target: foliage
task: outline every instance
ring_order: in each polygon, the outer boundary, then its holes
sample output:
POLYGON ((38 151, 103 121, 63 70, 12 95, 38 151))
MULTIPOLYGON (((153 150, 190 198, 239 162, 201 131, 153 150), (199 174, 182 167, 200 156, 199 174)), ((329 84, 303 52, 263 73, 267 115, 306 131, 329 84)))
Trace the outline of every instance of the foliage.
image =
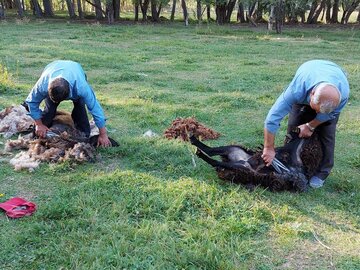
MULTIPOLYGON (((320 4, 324 1, 296 0, 286 0, 282 1, 274 0, 239 0, 235 1, 225 0, 203 0, 198 2, 200 3, 200 11, 204 13, 206 5, 211 5, 211 16, 216 18, 216 21, 219 22, 220 11, 226 7, 227 12, 236 14, 237 8, 241 2, 245 10, 242 11, 244 17, 248 16, 263 20, 270 16, 270 6, 277 5, 281 2, 285 2, 284 9, 283 20, 292 23, 300 21, 311 13, 311 10, 319 10, 324 15, 327 11, 333 15, 334 9, 339 10, 338 21, 340 21, 341 15, 348 12, 352 15, 349 23, 358 22, 360 18, 358 8, 359 10, 360 1, 341 0, 337 1, 327 1, 325 6, 320 4), (231 6, 230 2, 232 2, 236 5, 231 6)), ((117 9, 120 14, 122 19, 134 19, 134 5, 142 4, 152 2, 158 7, 161 5, 160 15, 164 18, 170 19, 173 1, 167 0, 154 0, 150 1, 132 0, 99 0, 102 11, 109 16, 106 11, 110 7, 117 9)), ((54 0, 49 3, 55 12, 55 15, 47 14, 44 9, 41 16, 50 17, 64 17, 68 18, 71 14, 66 14, 67 10, 67 5, 65 0, 54 0)), ((84 18, 91 19, 95 19, 94 6, 85 1, 80 1, 82 6, 82 11, 86 13, 84 18)), ((186 6, 194 12, 187 12, 194 15, 189 19, 197 21, 197 17, 196 12, 198 0, 185 0, 186 6)), ((24 12, 29 17, 33 15, 31 0, 24 0, 24 12)), ((7 17, 18 14, 15 10, 17 4, 13 4, 11 9, 7 10, 7 17)), ((178 3, 176 12, 179 21, 182 15, 181 1, 177 1, 178 3)), ((233 14, 230 21, 225 21, 226 23, 238 21, 237 16, 233 14)), ((331 23, 331 21, 326 21, 317 17, 315 22, 322 23, 331 23)), ((73 5, 76 11, 78 1, 74 1, 73 5)), ((37 0, 32 0, 41 3, 49 2, 48 0, 41 1, 37 0)), ((147 5, 148 12, 151 13, 151 5, 147 5)), ((16 0, 9 0, 10 3, 16 0)), ((347 24, 348 21, 341 22, 347 24)), ((4 8, 8 8, 7 4, 4 8)), ((101 21, 101 18, 96 19, 101 21)))
POLYGON ((12 78, 12 74, 10 73, 9 72, 6 66, 5 66, 0 63, 0 93, 4 93, 5 92, 11 88, 13 88, 15 84, 14 83, 12 78))
MULTIPOLYGON (((1 202, 18 195, 36 203, 39 209, 33 216, 9 221, 4 214, 0 215, 1 242, 0 269, 271 269, 360 269, 360 236, 360 191, 358 162, 360 125, 360 84, 359 67, 360 33, 356 29, 343 27, 285 28, 281 37, 267 33, 266 29, 243 26, 222 27, 211 24, 185 27, 177 23, 170 25, 115 25, 66 23, 48 20, 46 24, 31 20, 28 24, 16 24, 11 21, 1 26, 2 33, 0 55, 8 74, 15 74, 12 81, 18 89, 17 96, 5 91, 0 97, 0 108, 21 103, 37 80, 46 64, 56 59, 71 59, 81 63, 108 118, 107 125, 110 136, 119 141, 121 147, 99 150, 98 162, 75 166, 71 164, 44 164, 34 172, 14 172, 8 163, 9 156, 1 156, 0 170, 1 202), (352 92, 350 102, 341 115, 338 128, 335 167, 324 188, 301 194, 291 193, 272 193, 259 187, 251 193, 243 187, 220 181, 213 170, 194 156, 194 150, 189 144, 163 139, 161 135, 176 117, 194 117, 209 127, 223 134, 218 140, 209 142, 212 146, 239 143, 252 148, 262 144, 263 121, 272 103, 291 80, 298 66, 305 61, 313 58, 330 59, 344 67, 348 74, 352 92), (161 136, 153 138, 146 138, 141 135, 150 129, 161 136)), ((286 128, 282 125, 276 144, 281 143, 286 128)), ((62 109, 71 110, 73 104, 66 102, 60 104, 62 109)))

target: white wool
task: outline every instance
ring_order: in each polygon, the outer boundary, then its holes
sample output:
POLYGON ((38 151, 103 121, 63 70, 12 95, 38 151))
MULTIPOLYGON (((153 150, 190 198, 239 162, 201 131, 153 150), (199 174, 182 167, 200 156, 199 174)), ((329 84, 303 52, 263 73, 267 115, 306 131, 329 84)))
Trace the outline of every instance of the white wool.
POLYGON ((40 162, 31 157, 30 156, 27 152, 23 152, 23 151, 19 153, 16 156, 10 160, 10 164, 13 166, 16 171, 23 169, 27 169, 30 171, 32 171, 39 166, 40 162))
POLYGON ((33 124, 33 119, 28 115, 26 109, 21 105, 17 105, 19 106, 12 106, 8 108, 7 108, 0 112, 0 133, 3 133, 4 138, 8 138, 17 133, 22 132, 28 130, 33 124))
MULTIPOLYGON (((90 161, 94 159, 95 155, 95 150, 90 144, 84 143, 79 143, 69 146, 69 135, 65 132, 63 132, 60 139, 53 140, 49 139, 34 139, 31 133, 23 137, 19 136, 18 140, 8 140, 5 145, 5 150, 8 152, 21 149, 29 149, 19 153, 9 161, 15 170, 27 169, 31 172, 38 167, 41 162, 61 162, 67 160, 79 162, 90 161)), ((19 106, 12 106, 7 108, 0 112, 0 132, 5 136, 3 137, 8 138, 17 133, 29 130, 33 124, 33 121, 31 117, 27 115, 26 109, 21 105, 19 106)), ((71 131, 78 132, 70 125, 62 124, 61 121, 68 122, 68 118, 72 116, 67 113, 58 112, 61 117, 57 118, 60 122, 56 125, 64 125, 71 131)), ((91 128, 91 133, 98 133, 99 131, 93 122, 91 128)))

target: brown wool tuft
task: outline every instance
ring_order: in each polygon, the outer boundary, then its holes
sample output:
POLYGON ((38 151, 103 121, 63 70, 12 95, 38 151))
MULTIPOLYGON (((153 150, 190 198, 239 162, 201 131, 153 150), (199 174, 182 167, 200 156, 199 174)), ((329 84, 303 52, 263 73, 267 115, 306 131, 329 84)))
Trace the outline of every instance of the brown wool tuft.
POLYGON ((188 118, 178 118, 174 120, 169 128, 164 131, 164 137, 168 139, 179 139, 185 141, 189 141, 189 134, 191 134, 198 138, 205 140, 217 139, 221 134, 211 129, 206 127, 202 124, 197 121, 193 116, 188 118))

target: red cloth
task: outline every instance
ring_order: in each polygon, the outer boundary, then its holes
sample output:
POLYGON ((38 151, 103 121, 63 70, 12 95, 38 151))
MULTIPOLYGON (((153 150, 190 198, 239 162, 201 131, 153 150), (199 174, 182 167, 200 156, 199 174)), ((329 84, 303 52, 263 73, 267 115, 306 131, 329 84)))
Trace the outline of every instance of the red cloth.
POLYGON ((1 208, 6 211, 6 215, 12 218, 18 218, 31 215, 36 210, 36 206, 34 203, 30 202, 18 197, 15 197, 3 203, 0 203, 0 208, 1 208))

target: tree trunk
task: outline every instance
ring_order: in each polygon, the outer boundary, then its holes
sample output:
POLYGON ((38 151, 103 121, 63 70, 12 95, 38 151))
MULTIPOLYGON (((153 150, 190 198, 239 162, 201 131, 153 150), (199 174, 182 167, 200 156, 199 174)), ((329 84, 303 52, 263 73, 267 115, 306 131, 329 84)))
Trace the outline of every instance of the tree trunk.
POLYGON ((114 17, 115 20, 119 20, 120 18, 120 0, 113 0, 114 17))
POLYGON ((216 14, 216 22, 220 25, 224 24, 225 23, 226 13, 226 5, 223 3, 217 3, 215 8, 216 14))
POLYGON ((275 13, 275 18, 276 32, 277 34, 281 34, 282 33, 282 29, 284 20, 285 13, 284 8, 284 2, 283 0, 279 0, 276 2, 275 13))
POLYGON ((273 25, 275 22, 275 5, 273 4, 271 4, 270 9, 268 24, 268 31, 272 31, 273 29, 273 25))
POLYGON ((174 19, 176 8, 176 2, 178 1, 174 0, 173 0, 171 14, 170 20, 173 21, 174 21, 174 19))
POLYGON ((50 0, 43 0, 44 12, 44 16, 47 17, 53 17, 54 15, 52 7, 52 1, 50 0))
POLYGON ((355 0, 351 3, 350 7, 349 5, 346 9, 344 9, 343 15, 341 21, 342 24, 347 24, 349 19, 351 15, 355 10, 358 6, 360 2, 360 0, 355 0))
POLYGON ((242 2, 239 2, 238 6, 237 21, 241 23, 245 23, 246 22, 245 17, 244 13, 245 15, 244 7, 242 2))
POLYGON ((134 11, 135 19, 134 17, 135 22, 138 22, 139 14, 139 4, 137 1, 134 5, 134 11))
POLYGON ((157 17, 160 22, 160 16, 162 8, 162 4, 161 1, 157 12, 157 17))
POLYGON ((81 0, 77 0, 77 6, 79 18, 82 19, 84 18, 84 15, 82 9, 82 5, 81 0))
POLYGON ((188 13, 186 4, 186 0, 181 0, 181 5, 183 10, 183 14, 185 25, 186 26, 188 26, 188 13))
POLYGON ((103 19, 103 12, 101 6, 101 0, 92 0, 94 1, 93 5, 94 3, 95 11, 95 16, 97 20, 99 20, 103 19))
POLYGON ((326 23, 330 23, 331 19, 331 11, 332 5, 331 0, 327 0, 326 3, 326 12, 325 17, 326 23))
POLYGON ((249 17, 253 17, 253 15, 256 11, 258 4, 258 2, 256 1, 253 3, 251 3, 253 4, 249 6, 248 15, 249 17))
POLYGON ((113 24, 114 22, 114 10, 113 1, 111 0, 107 0, 106 3, 106 17, 108 21, 108 24, 113 24))
POLYGON ((311 23, 312 21, 312 19, 318 6, 318 4, 317 0, 314 0, 311 5, 311 6, 308 16, 307 23, 311 23))
POLYGON ((317 23, 318 21, 318 19, 321 13, 324 9, 326 5, 326 1, 328 0, 322 0, 320 4, 320 6, 316 11, 313 18, 313 23, 317 23))
POLYGON ((334 0, 334 3, 332 7, 332 14, 330 22, 333 23, 338 23, 338 18, 339 4, 339 0, 334 0))
POLYGON ((197 13, 196 11, 198 23, 200 24, 202 20, 202 11, 201 4, 201 0, 197 0, 196 3, 197 1, 197 13))
POLYGON ((151 13, 152 17, 152 21, 154 22, 158 22, 159 20, 157 9, 157 5, 156 7, 157 1, 155 0, 150 0, 151 13))
POLYGON ((289 23, 298 23, 298 19, 296 13, 296 3, 292 1, 289 4, 289 8, 288 17, 289 23))
POLYGON ((76 18, 74 7, 72 0, 66 0, 67 7, 70 18, 72 19, 76 18))
POLYGON ((316 0, 312 2, 312 5, 308 16, 307 23, 309 24, 313 24, 317 23, 318 19, 319 15, 320 17, 321 12, 324 8, 326 3, 326 0, 322 0, 320 3, 320 5, 316 0))
POLYGON ((15 4, 18 10, 18 15, 21 19, 23 16, 23 8, 20 0, 15 0, 15 4))
POLYGON ((3 0, 0 0, 0 20, 5 18, 5 8, 3 0))
POLYGON ((37 18, 41 18, 43 15, 41 8, 37 0, 31 0, 33 7, 34 14, 37 18))
POLYGON ((149 4, 149 0, 144 0, 143 4, 141 1, 140 4, 141 10, 143 18, 142 20, 145 21, 147 21, 147 12, 149 4))
POLYGON ((231 19, 231 16, 236 3, 236 0, 229 0, 229 1, 226 8, 226 13, 225 22, 230 23, 231 19))
POLYGON ((208 4, 206 5, 207 15, 207 21, 210 22, 211 18, 211 9, 210 4, 208 4))

